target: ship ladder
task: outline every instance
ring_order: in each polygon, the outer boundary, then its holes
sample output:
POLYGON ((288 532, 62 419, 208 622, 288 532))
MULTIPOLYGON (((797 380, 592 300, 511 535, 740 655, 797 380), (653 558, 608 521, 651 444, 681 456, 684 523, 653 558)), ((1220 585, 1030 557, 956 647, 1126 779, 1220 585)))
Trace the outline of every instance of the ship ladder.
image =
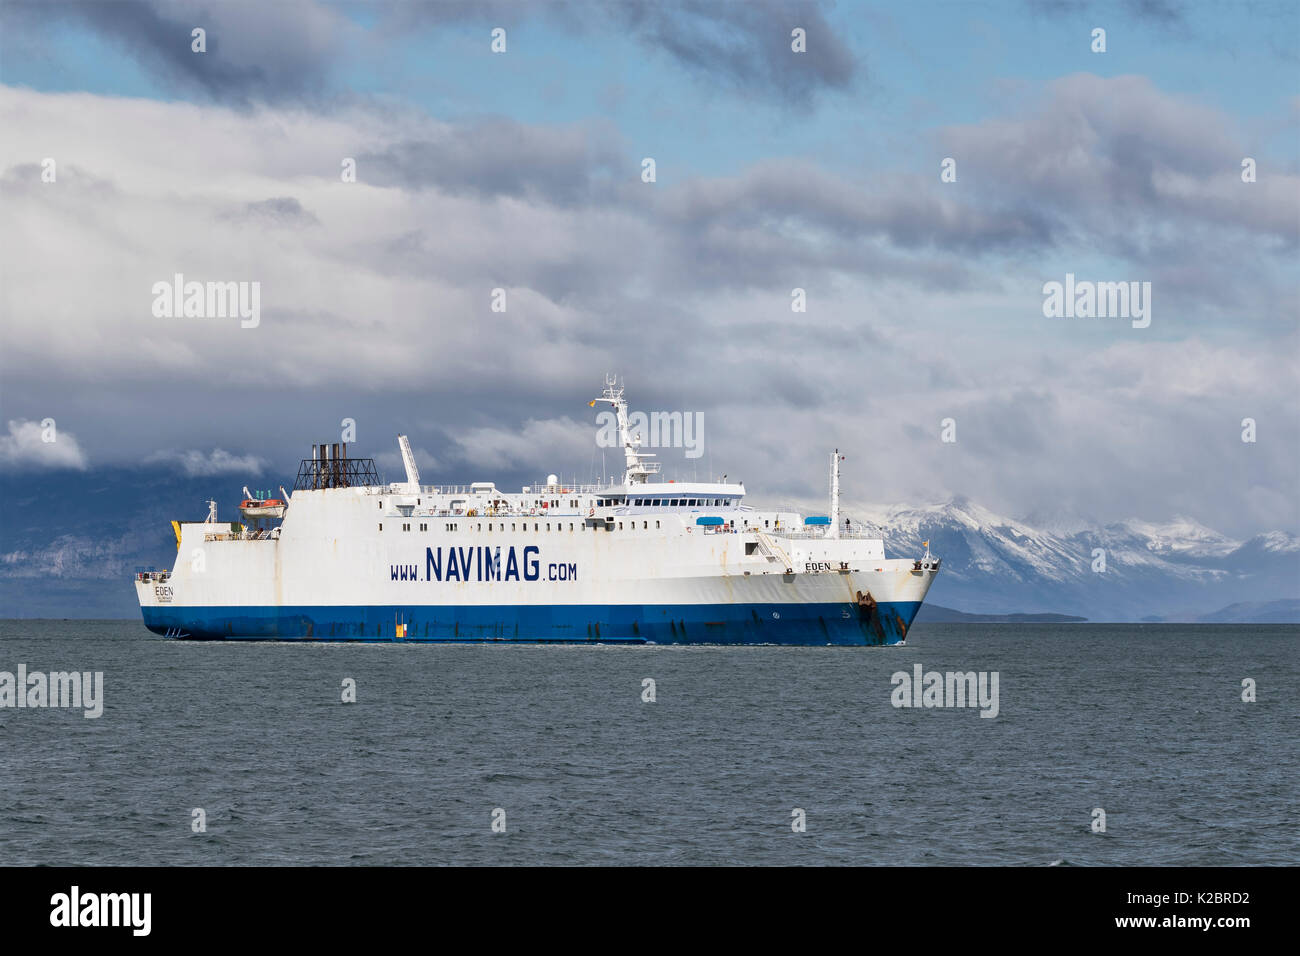
POLYGON ((781 562, 786 569, 786 573, 793 573, 793 562, 783 549, 763 531, 756 529, 756 536, 760 552, 770 559, 781 562))

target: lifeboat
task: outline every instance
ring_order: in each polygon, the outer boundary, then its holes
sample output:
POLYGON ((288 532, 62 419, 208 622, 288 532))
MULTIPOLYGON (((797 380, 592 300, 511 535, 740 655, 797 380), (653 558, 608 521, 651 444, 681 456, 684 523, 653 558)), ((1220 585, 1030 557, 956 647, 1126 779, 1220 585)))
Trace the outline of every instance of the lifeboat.
POLYGON ((285 500, 279 498, 261 497, 255 496, 245 487, 245 499, 241 501, 239 507, 243 516, 249 518, 265 517, 270 518, 283 518, 287 507, 285 500))

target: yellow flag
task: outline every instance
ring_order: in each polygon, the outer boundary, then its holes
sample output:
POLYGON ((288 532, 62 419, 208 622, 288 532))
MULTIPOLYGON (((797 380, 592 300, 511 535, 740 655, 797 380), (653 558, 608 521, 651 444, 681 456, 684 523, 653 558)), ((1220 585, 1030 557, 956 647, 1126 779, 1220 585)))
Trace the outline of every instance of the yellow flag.
POLYGON ((589 407, 594 407, 597 401, 593 400, 589 402, 589 407))

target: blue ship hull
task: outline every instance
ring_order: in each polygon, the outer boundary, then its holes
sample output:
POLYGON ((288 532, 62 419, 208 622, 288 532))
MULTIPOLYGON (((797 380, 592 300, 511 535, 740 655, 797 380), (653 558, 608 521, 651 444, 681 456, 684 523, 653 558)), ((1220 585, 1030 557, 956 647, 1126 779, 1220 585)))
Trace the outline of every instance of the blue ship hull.
POLYGON ((875 646, 901 643, 919 608, 920 602, 882 603, 870 612, 853 604, 631 605, 405 606, 226 607, 144 606, 144 623, 151 631, 170 637, 201 640, 218 639, 413 642, 610 643, 700 645, 822 645, 875 646), (397 636, 397 622, 405 623, 405 637, 397 636))

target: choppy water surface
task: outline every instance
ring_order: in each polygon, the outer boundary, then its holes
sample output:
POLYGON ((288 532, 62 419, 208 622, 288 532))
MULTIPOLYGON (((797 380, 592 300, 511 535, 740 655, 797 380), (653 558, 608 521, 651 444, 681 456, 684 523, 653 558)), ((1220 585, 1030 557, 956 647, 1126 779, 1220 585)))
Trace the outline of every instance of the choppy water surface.
POLYGON ((162 640, 134 622, 0 621, 0 671, 103 671, 105 704, 98 720, 74 710, 0 708, 0 861, 23 864, 679 864, 1300 864, 1297 818, 1300 646, 1294 626, 1140 625, 918 625, 907 647, 881 649, 581 647, 185 643, 162 640), (923 669, 998 672, 999 715, 983 720, 976 709, 902 709, 891 706, 891 673, 923 669), (191 832, 192 809, 206 811, 207 833, 191 832), (356 681, 357 703, 341 703, 343 679, 356 681), (1241 701, 1243 678, 1257 682, 1257 703, 1241 701), (792 809, 806 811, 807 832, 791 832, 792 809), (1091 833, 1094 807, 1106 812, 1106 833, 1091 833), (506 833, 491 832, 495 808, 505 810, 506 833), (654 679, 657 701, 642 702, 643 679, 654 679))

